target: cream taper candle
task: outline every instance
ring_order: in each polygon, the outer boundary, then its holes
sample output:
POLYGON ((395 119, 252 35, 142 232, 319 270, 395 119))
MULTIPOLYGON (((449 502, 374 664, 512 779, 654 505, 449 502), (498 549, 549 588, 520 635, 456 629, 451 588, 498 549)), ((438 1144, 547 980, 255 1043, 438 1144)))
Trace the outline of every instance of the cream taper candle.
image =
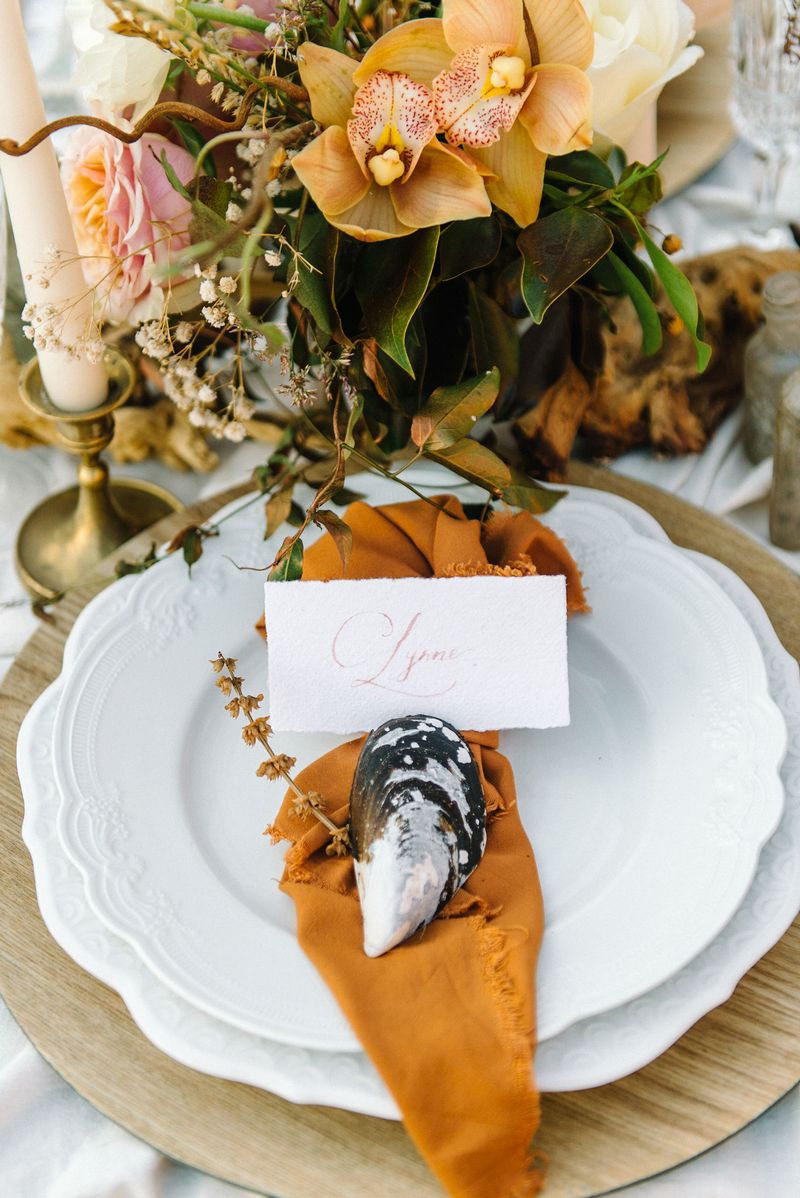
MULTIPOLYGON (((73 228, 53 147, 48 140, 26 155, 17 158, 0 153, 0 168, 29 306, 50 305, 57 311, 54 321, 61 345, 75 348, 76 357, 65 348, 37 349, 44 386, 53 404, 70 411, 89 410, 103 402, 109 385, 103 363, 88 360, 85 347, 92 336, 92 300, 79 260, 73 228), (56 261, 51 247, 59 253, 56 261)), ((22 142, 45 124, 45 113, 30 55, 18 0, 0 0, 0 136, 22 142)))

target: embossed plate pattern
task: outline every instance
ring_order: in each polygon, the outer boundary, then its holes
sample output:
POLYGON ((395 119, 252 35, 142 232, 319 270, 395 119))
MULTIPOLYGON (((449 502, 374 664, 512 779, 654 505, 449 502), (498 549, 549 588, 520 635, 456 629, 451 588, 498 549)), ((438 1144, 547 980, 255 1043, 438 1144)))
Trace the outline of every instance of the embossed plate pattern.
MULTIPOLYGON (((636 535, 620 516, 573 498, 550 517, 583 564, 595 612, 571 625, 573 724, 569 730, 503 737, 518 778, 521 807, 539 857, 549 921, 540 970, 542 1036, 647 991, 693 957, 731 916, 751 879, 759 848, 779 819, 782 795, 776 771, 785 738, 782 720, 768 698, 762 658, 743 618, 705 575, 672 549, 636 535)), ((231 520, 190 584, 180 562, 169 562, 131 585, 125 612, 96 633, 67 678, 55 733, 55 763, 63 798, 60 827, 68 852, 84 873, 91 905, 110 927, 128 939, 161 979, 196 1005, 242 1028, 305 1046, 348 1050, 355 1040, 295 942, 291 906, 269 881, 281 868, 258 835, 275 801, 252 776, 252 759, 240 751, 236 729, 221 718, 204 660, 221 647, 243 658, 246 677, 263 678, 263 659, 249 632, 260 579, 231 566, 267 560, 256 513, 231 520)), ((287 750, 308 761, 336 738, 297 738, 287 750)))
MULTIPOLYGON (((168 991, 148 970, 133 951, 103 926, 87 907, 80 874, 65 857, 54 828, 58 803, 49 750, 60 682, 47 691, 27 716, 19 740, 19 770, 26 801, 24 835, 33 857, 41 910, 55 938, 84 967, 120 992, 138 1023, 158 1047, 192 1068, 271 1089, 289 1100, 332 1104, 385 1117, 396 1117, 396 1110, 364 1054, 328 1054, 289 1047, 238 1031, 210 1018, 168 991)), ((762 608, 740 580, 718 563, 697 555, 697 560, 731 596, 752 626, 766 660, 771 693, 784 714, 789 730, 789 747, 782 770, 787 806, 780 826, 762 853, 754 882, 735 918, 702 954, 666 983, 641 999, 575 1026, 539 1047, 536 1072, 543 1090, 578 1089, 615 1080, 652 1060, 707 1010, 728 997, 742 973, 767 951, 790 923, 800 905, 800 691, 797 665, 780 645, 762 608)), ((65 650, 64 671, 106 618, 118 607, 126 583, 103 592, 80 616, 65 650)), ((642 533, 664 539, 664 533, 652 518, 618 497, 592 492, 593 501, 619 511, 642 533)))

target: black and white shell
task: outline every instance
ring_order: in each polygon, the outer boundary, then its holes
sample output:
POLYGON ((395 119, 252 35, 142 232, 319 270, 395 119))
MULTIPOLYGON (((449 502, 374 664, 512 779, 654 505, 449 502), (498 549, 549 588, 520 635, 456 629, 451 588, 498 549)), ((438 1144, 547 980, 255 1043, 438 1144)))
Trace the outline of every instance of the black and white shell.
POLYGON ((350 836, 364 927, 364 952, 371 957, 380 956, 429 923, 464 883, 481 860, 486 842, 485 801, 478 770, 469 746, 456 729, 438 717, 404 716, 386 722, 367 736, 358 761, 350 797, 350 836))

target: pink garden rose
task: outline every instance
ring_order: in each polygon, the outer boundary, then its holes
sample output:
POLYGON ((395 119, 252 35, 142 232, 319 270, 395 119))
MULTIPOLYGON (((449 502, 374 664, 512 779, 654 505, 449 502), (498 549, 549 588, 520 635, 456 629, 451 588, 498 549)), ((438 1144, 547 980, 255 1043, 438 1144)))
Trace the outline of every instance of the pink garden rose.
POLYGON ((62 176, 87 283, 95 287, 104 317, 114 323, 137 323, 158 317, 164 308, 166 287, 180 281, 163 277, 172 257, 190 245, 189 228, 192 216, 189 204, 171 185, 159 157, 164 154, 181 182, 187 184, 194 174, 194 161, 190 153, 160 136, 149 133, 130 146, 99 130, 80 128, 72 138, 62 163, 62 176))

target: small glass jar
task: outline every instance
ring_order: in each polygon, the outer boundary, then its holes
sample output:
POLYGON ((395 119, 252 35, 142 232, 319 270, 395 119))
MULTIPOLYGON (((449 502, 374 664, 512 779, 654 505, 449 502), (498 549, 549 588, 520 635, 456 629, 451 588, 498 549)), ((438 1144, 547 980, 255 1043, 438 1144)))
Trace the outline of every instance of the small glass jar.
POLYGON ((776 425, 773 479, 770 507, 769 532, 772 543, 781 548, 789 550, 800 550, 800 369, 785 382, 780 401, 776 425))
POLYGON ((776 273, 768 279, 764 290, 763 303, 764 324, 752 337, 745 350, 744 373, 745 414, 743 435, 745 449, 752 462, 757 463, 773 454, 776 415, 782 389, 787 377, 800 367, 800 271, 776 273))

